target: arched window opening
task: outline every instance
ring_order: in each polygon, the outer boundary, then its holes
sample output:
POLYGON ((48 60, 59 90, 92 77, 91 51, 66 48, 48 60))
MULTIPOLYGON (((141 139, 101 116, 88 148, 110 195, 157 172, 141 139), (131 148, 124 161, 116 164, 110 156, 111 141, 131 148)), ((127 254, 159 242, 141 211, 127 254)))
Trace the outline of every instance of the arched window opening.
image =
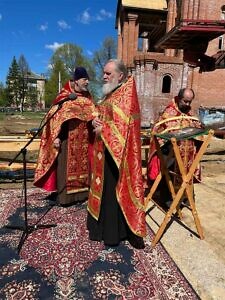
POLYGON ((163 78, 162 85, 162 93, 170 93, 171 89, 171 76, 167 75, 166 74, 163 78))

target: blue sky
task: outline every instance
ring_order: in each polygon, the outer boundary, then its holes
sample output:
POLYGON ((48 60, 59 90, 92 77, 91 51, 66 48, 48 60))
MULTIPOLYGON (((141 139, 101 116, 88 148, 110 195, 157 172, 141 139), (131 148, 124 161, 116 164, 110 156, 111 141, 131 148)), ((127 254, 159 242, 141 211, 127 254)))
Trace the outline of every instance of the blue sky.
POLYGON ((0 82, 4 83, 14 55, 18 61, 21 54, 23 54, 32 71, 39 74, 47 72, 49 60, 56 48, 65 43, 72 43, 81 47, 85 55, 91 57, 94 51, 99 50, 103 40, 107 37, 117 38, 117 31, 115 28, 117 0, 37 0, 0 0, 0 35, 1 39, 0 52, 0 82))

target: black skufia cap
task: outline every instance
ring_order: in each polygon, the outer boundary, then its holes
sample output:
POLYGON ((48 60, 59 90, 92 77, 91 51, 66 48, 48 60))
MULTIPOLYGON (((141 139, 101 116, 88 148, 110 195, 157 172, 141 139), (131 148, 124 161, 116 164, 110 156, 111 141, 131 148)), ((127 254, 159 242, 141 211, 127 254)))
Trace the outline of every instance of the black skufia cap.
POLYGON ((85 68, 83 67, 77 67, 74 72, 73 78, 74 80, 78 80, 82 78, 86 78, 89 79, 89 76, 85 68))

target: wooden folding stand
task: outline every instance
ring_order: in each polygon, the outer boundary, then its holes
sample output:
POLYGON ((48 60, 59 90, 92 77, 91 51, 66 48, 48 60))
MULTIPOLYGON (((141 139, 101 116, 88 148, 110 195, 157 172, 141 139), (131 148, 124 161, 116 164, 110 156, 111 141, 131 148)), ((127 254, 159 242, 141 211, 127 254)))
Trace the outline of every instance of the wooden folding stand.
MULTIPOLYGON (((187 197, 194 220, 199 237, 202 239, 204 238, 203 232, 198 215, 193 197, 193 181, 194 173, 205 151, 214 132, 213 130, 205 131, 201 130, 198 134, 195 134, 194 137, 199 136, 201 136, 202 143, 197 153, 191 166, 187 172, 185 169, 177 142, 177 141, 181 139, 177 138, 175 134, 154 134, 153 138, 154 138, 156 145, 157 150, 157 154, 160 160, 161 171, 155 180, 145 200, 146 208, 147 213, 150 200, 156 203, 152 198, 164 174, 166 182, 171 193, 172 197, 172 203, 169 208, 165 215, 164 219, 159 228, 152 242, 152 246, 154 247, 160 239, 164 232, 168 223, 170 220, 173 213, 177 212, 179 217, 181 218, 180 202, 182 201, 182 197, 185 191, 187 196, 187 197), (172 180, 166 163, 164 158, 157 138, 164 139, 171 142, 172 146, 172 150, 169 155, 174 157, 179 169, 182 181, 179 187, 177 193, 172 180)), ((183 140, 193 138, 193 136, 194 135, 190 135, 182 139, 183 140)))

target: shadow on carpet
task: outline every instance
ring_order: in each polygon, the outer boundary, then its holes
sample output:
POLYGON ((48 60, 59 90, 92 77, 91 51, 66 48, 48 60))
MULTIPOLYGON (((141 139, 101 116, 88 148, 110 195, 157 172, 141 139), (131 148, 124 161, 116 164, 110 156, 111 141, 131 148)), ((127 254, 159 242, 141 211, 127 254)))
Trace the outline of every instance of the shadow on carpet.
POLYGON ((101 243, 89 240, 86 228, 86 204, 64 208, 56 206, 50 207, 49 202, 46 198, 47 194, 37 188, 27 190, 28 210, 28 225, 56 224, 56 227, 37 229, 28 234, 23 244, 19 256, 17 249, 21 239, 21 231, 5 228, 4 225, 24 225, 24 200, 20 190, 6 190, 0 191, 0 241, 1 245, 0 256, 0 299, 91 299, 152 299, 156 300, 173 299, 193 300, 200 299, 160 243, 152 249, 151 244, 153 233, 149 229, 145 250, 136 250, 127 242, 123 242, 117 247, 106 247, 101 243))

